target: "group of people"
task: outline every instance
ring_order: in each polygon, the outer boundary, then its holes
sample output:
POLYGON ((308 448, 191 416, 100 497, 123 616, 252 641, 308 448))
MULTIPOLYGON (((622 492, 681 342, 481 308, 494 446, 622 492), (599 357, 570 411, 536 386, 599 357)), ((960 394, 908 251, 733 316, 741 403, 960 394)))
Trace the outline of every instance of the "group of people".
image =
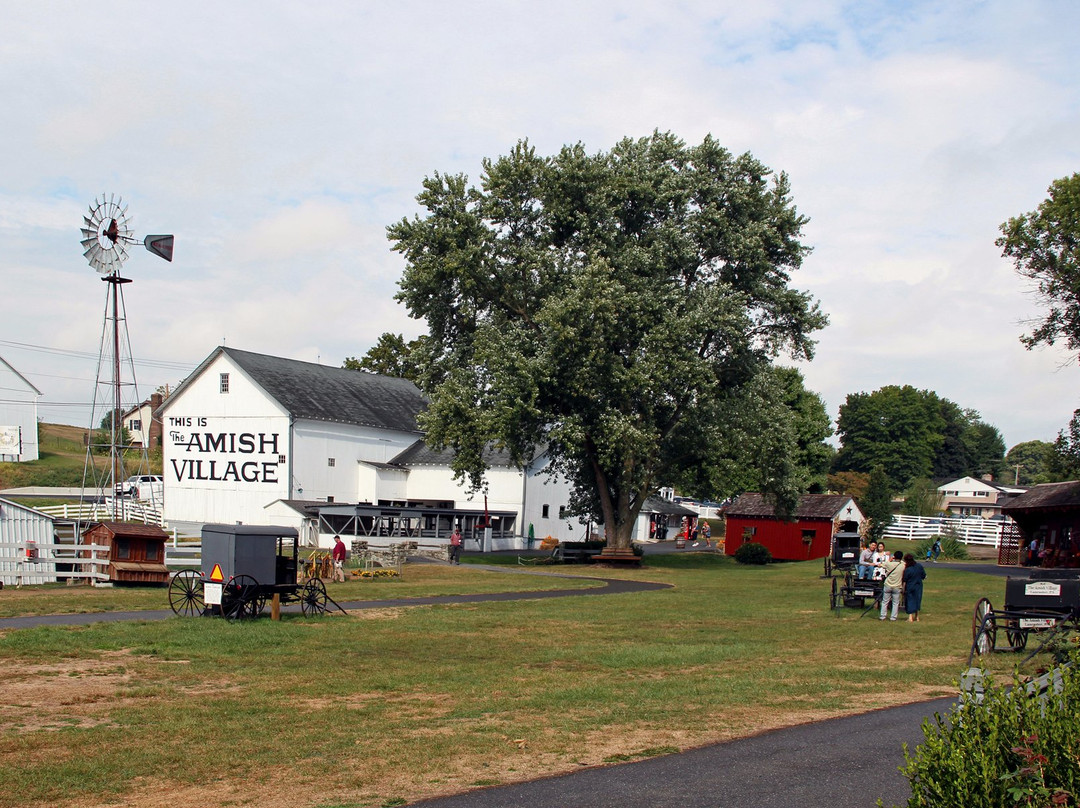
POLYGON ((918 622, 923 592, 923 581, 927 575, 925 569, 910 552, 906 555, 899 551, 889 554, 883 542, 872 541, 861 551, 856 572, 858 580, 879 580, 883 582, 880 616, 880 620, 896 621, 902 596, 909 622, 918 622))

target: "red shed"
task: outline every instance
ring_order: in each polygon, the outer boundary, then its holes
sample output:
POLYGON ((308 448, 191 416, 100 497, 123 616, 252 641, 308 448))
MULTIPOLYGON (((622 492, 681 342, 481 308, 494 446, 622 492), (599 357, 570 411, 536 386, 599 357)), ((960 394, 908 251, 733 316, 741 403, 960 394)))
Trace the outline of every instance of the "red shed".
POLYGON ((168 584, 170 574, 165 562, 165 543, 169 536, 164 530, 156 526, 115 522, 102 522, 93 525, 83 532, 83 543, 108 547, 108 572, 110 581, 119 583, 168 584))
POLYGON ((774 559, 796 561, 824 558, 830 554, 833 534, 840 531, 857 532, 864 517, 853 499, 849 495, 809 494, 801 497, 793 521, 784 521, 776 517, 772 506, 761 494, 747 493, 740 496, 724 510, 726 521, 725 553, 732 554, 744 543, 750 541, 758 542, 767 548, 774 559))

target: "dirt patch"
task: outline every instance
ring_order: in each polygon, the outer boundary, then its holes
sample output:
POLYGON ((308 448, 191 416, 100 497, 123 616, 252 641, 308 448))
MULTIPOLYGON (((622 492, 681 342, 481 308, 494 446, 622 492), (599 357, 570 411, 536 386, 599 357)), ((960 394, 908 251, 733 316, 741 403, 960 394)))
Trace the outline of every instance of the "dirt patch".
POLYGON ((107 725, 107 711, 122 698, 118 695, 133 681, 123 659, 126 654, 108 654, 96 660, 81 659, 47 665, 7 663, 0 670, 0 689, 5 697, 0 706, 0 731, 27 731, 56 730, 107 725))

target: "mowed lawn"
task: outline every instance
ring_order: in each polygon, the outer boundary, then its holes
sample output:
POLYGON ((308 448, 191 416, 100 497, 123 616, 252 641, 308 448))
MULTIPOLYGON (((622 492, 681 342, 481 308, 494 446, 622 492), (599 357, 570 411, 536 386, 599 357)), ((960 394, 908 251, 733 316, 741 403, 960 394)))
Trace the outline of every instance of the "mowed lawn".
MULTIPOLYGON (((407 608, 233 623, 218 619, 181 619, 0 631, 0 806, 198 805, 203 806, 393 806, 427 796, 661 754, 781 726, 954 693, 970 647, 972 608, 981 595, 1001 601, 1003 579, 929 566, 922 623, 883 623, 852 608, 831 612, 821 561, 747 568, 715 555, 650 556, 646 568, 579 572, 670 583, 674 588, 646 593, 407 608)), ((404 581, 357 582, 329 588, 337 600, 359 599, 346 586, 370 598, 565 587, 576 582, 461 567, 406 566, 404 581)), ((70 601, 67 611, 83 611, 89 589, 46 593, 70 601)), ((0 604, 8 615, 14 595, 31 601, 33 591, 3 589, 0 604)), ((1015 660, 998 654, 991 663, 1002 670, 1015 660)), ((162 608, 164 590, 150 590, 158 602, 145 608, 162 608)))

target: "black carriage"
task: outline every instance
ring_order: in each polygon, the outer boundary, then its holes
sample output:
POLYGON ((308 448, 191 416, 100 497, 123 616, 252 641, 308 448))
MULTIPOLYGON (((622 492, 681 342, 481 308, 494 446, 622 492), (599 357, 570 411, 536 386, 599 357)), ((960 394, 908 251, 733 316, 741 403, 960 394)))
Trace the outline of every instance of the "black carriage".
POLYGON ((1030 577, 1008 577, 1006 581, 1004 610, 995 610, 988 598, 982 598, 976 603, 972 626, 973 639, 969 663, 976 655, 999 650, 1023 651, 1027 648, 1030 634, 1037 633, 1042 640, 1024 661, 1031 658, 1055 639, 1080 628, 1080 569, 1049 568, 1032 570, 1030 577), (998 646, 999 633, 1004 635, 1005 642, 998 646))
POLYGON ((861 551, 861 536, 856 532, 838 532, 832 537, 830 552, 824 559, 824 577, 832 577, 834 570, 845 571, 854 569, 858 564, 861 551))
POLYGON ((868 599, 872 605, 880 606, 883 594, 884 580, 860 579, 856 577, 854 570, 850 569, 845 574, 842 585, 838 583, 838 578, 831 577, 830 608, 834 610, 839 606, 863 609, 869 609, 866 603, 868 599))
POLYGON ((169 603, 175 614, 182 616, 219 615, 232 619, 258 617, 264 610, 267 602, 277 596, 281 604, 298 603, 304 615, 326 612, 328 598, 325 585, 318 577, 311 578, 301 585, 298 581, 298 532, 291 527, 211 524, 202 528, 201 571, 185 570, 174 574, 169 587, 169 603))

